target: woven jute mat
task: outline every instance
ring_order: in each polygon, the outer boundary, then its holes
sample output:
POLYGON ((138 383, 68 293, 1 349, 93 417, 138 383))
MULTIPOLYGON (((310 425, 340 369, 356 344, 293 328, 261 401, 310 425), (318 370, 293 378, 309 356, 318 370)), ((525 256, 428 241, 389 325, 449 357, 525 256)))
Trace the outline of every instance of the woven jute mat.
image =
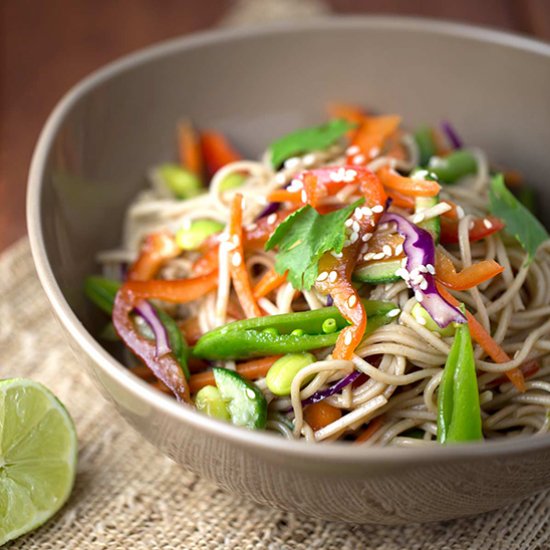
POLYGON ((123 421, 116 411, 95 389, 67 344, 64 333, 52 313, 34 271, 26 238, 0 256, 0 377, 29 377, 44 383, 65 403, 76 424, 79 440, 79 464, 75 488, 69 502, 59 514, 38 530, 8 545, 11 550, 18 549, 136 549, 311 549, 449 550, 476 549, 518 550, 550 548, 550 493, 540 494, 514 506, 470 519, 426 525, 412 525, 401 527, 371 526, 353 526, 324 522, 262 507, 241 497, 225 493, 210 482, 186 471, 161 454, 123 421))

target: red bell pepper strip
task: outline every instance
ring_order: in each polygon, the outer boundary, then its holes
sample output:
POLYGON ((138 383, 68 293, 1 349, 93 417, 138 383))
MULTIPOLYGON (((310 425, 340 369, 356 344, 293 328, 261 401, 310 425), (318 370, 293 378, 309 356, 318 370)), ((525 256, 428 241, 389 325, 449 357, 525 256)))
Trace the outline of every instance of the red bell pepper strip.
MULTIPOLYGON (((506 225, 500 219, 493 216, 484 217, 473 220, 473 225, 469 231, 469 238, 470 242, 475 242, 483 239, 503 229, 506 225)), ((458 235, 458 220, 449 219, 449 217, 441 216, 441 227, 440 242, 443 244, 455 244, 459 242, 458 235)))
POLYGON ((426 180, 419 180, 401 175, 397 172, 387 167, 384 167, 376 172, 383 186, 396 191, 402 194, 415 197, 433 197, 439 194, 441 188, 438 182, 426 180))
POLYGON ((148 235, 143 242, 138 259, 132 265, 129 269, 127 280, 140 281, 145 281, 154 277, 164 262, 179 255, 181 251, 177 245, 173 236, 166 232, 159 232, 148 235))
POLYGON ((210 177, 214 175, 219 169, 228 164, 242 159, 241 155, 232 147, 225 137, 220 133, 212 131, 206 131, 201 134, 201 145, 202 153, 207 172, 210 177))
POLYGON ((365 206, 377 210, 370 215, 353 213, 354 224, 351 228, 352 232, 339 258, 334 257, 331 253, 324 254, 319 261, 319 275, 315 285, 316 289, 323 294, 331 294, 335 304, 342 316, 352 324, 342 330, 337 340, 333 354, 333 358, 349 360, 362 339, 367 325, 367 315, 356 291, 351 282, 352 274, 364 244, 362 237, 368 233, 373 232, 385 207, 387 196, 378 178, 371 172, 363 168, 354 168, 357 173, 361 191, 365 198, 365 206))
POLYGON ((348 151, 347 163, 359 165, 366 164, 381 152, 387 139, 396 132, 401 122, 401 117, 394 115, 385 116, 367 117, 357 131, 353 139, 351 148, 348 151))
POLYGON ((458 274, 451 260, 448 256, 441 252, 437 251, 435 268, 436 274, 436 279, 444 285, 454 290, 466 290, 474 287, 490 279, 503 272, 504 268, 494 260, 484 260, 463 269, 458 274))
POLYGON ((154 341, 149 340, 139 335, 130 316, 132 311, 141 298, 130 290, 122 287, 116 295, 113 311, 113 324, 118 334, 132 352, 142 360, 158 379, 168 387, 179 401, 191 403, 189 388, 184 372, 171 351, 157 357, 157 348, 154 341))
POLYGON ((243 198, 241 194, 237 193, 234 197, 232 202, 228 232, 229 232, 229 243, 233 245, 233 249, 229 254, 229 269, 236 293, 245 314, 249 318, 262 316, 261 311, 254 298, 244 256, 242 221, 243 198))

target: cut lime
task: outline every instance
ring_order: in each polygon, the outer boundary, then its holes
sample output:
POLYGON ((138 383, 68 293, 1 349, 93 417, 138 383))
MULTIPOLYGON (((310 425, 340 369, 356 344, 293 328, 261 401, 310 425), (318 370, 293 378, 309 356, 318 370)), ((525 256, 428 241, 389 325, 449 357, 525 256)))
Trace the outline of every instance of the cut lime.
POLYGON ((51 392, 37 382, 21 379, 0 380, 0 546, 9 541, 40 526, 58 511, 69 497, 75 477, 77 458, 77 438, 73 422, 67 411, 51 392))

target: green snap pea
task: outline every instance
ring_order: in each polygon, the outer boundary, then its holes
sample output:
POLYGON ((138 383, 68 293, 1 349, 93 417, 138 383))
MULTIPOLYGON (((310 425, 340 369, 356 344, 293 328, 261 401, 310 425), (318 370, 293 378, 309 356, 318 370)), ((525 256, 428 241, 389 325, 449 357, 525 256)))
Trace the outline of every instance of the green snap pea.
POLYGON ((98 276, 89 276, 85 279, 84 288, 84 293, 91 301, 103 311, 109 315, 112 315, 112 311, 116 294, 121 286, 121 282, 98 276))
MULTIPOLYGON (((316 357, 310 353, 294 353, 292 354, 287 354, 275 361, 269 370, 266 377, 266 382, 267 386, 272 393, 279 396, 285 396, 290 394, 291 385, 294 378, 299 371, 316 361, 316 357)), ((307 383, 306 379, 303 383, 307 383)))
POLYGON ((227 405, 223 399, 219 389, 214 386, 205 386, 198 391, 195 398, 195 405, 198 410, 210 416, 221 420, 230 421, 231 419, 227 405))
POLYGON ((182 250, 197 250, 208 237, 223 230, 224 224, 213 220, 205 219, 193 221, 189 227, 181 228, 176 232, 175 237, 176 242, 182 250))
MULTIPOLYGON (((349 325, 335 306, 309 311, 247 319, 233 322, 209 332, 202 336, 193 350, 194 356, 211 360, 222 359, 242 359, 261 356, 303 352, 334 345, 342 329, 349 325), (323 323, 331 318, 335 321, 336 331, 327 334, 323 330, 323 323), (304 331, 303 335, 291 334, 296 328, 304 331)), ((386 314, 396 307, 393 303, 364 300, 363 304, 369 319, 366 334, 369 334, 377 328, 392 321, 386 314)))
POLYGON ((427 126, 421 126, 414 134, 414 138, 418 147, 420 157, 419 161, 422 166, 426 165, 429 162, 430 158, 436 154, 436 145, 434 139, 433 132, 431 128, 427 126))
POLYGON ((481 414, 473 348, 468 324, 464 323, 458 326, 456 330, 455 338, 445 365, 441 382, 438 392, 438 431, 437 435, 439 443, 453 443, 479 440, 483 439, 481 423, 481 414))
POLYGON ((189 379, 190 375, 188 364, 188 359, 190 352, 190 350, 178 326, 172 317, 162 310, 158 308, 155 308, 158 316, 166 330, 168 335, 170 348, 173 354, 178 361, 186 378, 189 379))
POLYGON ((441 182, 450 184, 454 183, 466 175, 475 174, 477 170, 477 161, 473 154, 468 151, 462 150, 457 150, 444 157, 432 157, 429 162, 428 166, 430 171, 434 173, 441 182))
POLYGON ((244 184, 247 178, 245 174, 238 172, 233 172, 228 175, 220 182, 219 189, 222 192, 240 187, 244 184))
POLYGON ((175 164, 164 164, 157 168, 159 176, 173 194, 179 199, 188 199, 201 194, 204 190, 202 183, 197 175, 175 164))

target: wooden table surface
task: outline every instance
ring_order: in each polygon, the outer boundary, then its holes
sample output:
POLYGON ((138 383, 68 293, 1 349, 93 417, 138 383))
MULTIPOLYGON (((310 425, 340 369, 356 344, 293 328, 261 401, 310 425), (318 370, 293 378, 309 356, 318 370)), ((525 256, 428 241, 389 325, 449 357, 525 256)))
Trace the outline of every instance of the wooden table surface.
MULTIPOLYGON (((65 91, 92 70, 122 55, 161 40, 205 29, 214 25, 236 5, 236 0, 0 0, 0 251, 25 234, 24 202, 27 173, 33 148, 40 130, 52 108, 65 91)), ((510 30, 550 41, 550 0, 325 0, 335 13, 382 13, 419 15, 473 23, 510 30)))

